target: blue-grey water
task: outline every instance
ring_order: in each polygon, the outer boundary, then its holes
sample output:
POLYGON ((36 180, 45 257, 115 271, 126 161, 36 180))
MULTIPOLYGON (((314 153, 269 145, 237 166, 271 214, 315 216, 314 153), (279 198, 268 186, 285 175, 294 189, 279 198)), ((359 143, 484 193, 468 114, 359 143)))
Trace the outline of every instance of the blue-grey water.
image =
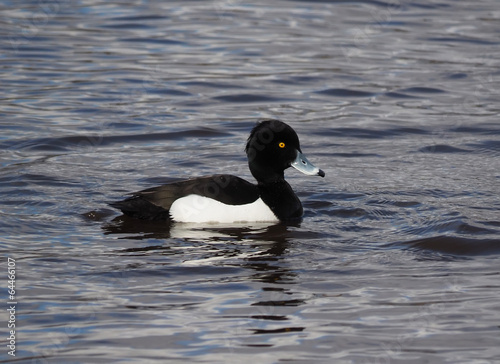
POLYGON ((0 362, 15 360, 28 363, 186 363, 499 363, 500 355, 500 8, 497 0, 265 1, 38 1, 0 2, 0 233, 2 298, 0 362), (285 175, 305 205, 304 221, 295 225, 238 224, 226 226, 166 225, 124 219, 106 203, 122 199, 126 193, 184 178, 215 173, 232 173, 252 181, 243 149, 248 133, 257 120, 272 117, 294 126, 308 159, 326 172, 326 178, 310 177, 289 169, 285 175), (8 257, 16 261, 16 357, 8 353, 8 257))

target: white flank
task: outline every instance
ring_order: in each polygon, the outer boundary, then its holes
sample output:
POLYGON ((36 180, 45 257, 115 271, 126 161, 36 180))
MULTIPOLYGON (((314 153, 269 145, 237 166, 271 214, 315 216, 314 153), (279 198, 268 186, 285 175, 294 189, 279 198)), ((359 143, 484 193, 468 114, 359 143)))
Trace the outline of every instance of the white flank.
POLYGON ((253 203, 241 205, 228 205, 213 199, 194 194, 192 194, 175 200, 170 209, 170 215, 174 221, 182 222, 203 223, 215 222, 216 223, 249 222, 278 222, 277 218, 268 206, 260 198, 253 203))

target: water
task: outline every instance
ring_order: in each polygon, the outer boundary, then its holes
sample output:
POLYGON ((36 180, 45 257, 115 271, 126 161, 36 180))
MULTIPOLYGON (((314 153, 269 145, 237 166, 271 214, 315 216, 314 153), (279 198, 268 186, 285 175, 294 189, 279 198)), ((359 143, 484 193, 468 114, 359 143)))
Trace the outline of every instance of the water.
MULTIPOLYGON (((45 363, 134 362, 293 363, 492 363, 500 360, 499 254, 500 242, 499 10, 496 1, 284 1, 243 3, 239 1, 92 1, 69 2, 55 1, 1 2, 0 246, 4 260, 3 308, 7 308, 7 258, 16 259, 16 360, 45 363), (188 177, 229 172, 252 181, 243 150, 248 133, 258 118, 279 118, 295 127, 307 157, 326 172, 325 179, 305 176, 290 169, 285 175, 305 205, 305 218, 297 225, 174 226, 169 230, 160 225, 124 219, 106 205, 129 192, 188 177)), ((6 338, 8 317, 2 309, 2 339, 6 338)), ((0 359, 12 360, 3 341, 0 359)))

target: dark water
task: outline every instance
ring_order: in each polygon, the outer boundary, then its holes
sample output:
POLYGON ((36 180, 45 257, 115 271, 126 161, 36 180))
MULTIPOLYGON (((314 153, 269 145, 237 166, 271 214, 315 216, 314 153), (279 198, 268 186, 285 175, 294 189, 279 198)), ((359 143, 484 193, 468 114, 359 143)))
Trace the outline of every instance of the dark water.
MULTIPOLYGON (((0 51, 0 247, 4 258, 2 300, 7 308, 7 256, 16 260, 16 359, 26 362, 68 363, 99 362, 312 363, 492 363, 500 361, 500 123, 500 9, 497 1, 256 1, 47 1, 1 2, 0 51), (327 173, 323 180, 287 170, 287 178, 305 205, 305 219, 298 225, 175 226, 171 228, 123 219, 105 203, 122 198, 125 193, 181 178, 227 172, 252 180, 242 150, 249 131, 258 118, 280 118, 295 127, 308 158, 327 173)), ((2 340, 6 338, 8 316, 2 308, 2 340)), ((13 359, 2 341, 1 361, 13 359)))

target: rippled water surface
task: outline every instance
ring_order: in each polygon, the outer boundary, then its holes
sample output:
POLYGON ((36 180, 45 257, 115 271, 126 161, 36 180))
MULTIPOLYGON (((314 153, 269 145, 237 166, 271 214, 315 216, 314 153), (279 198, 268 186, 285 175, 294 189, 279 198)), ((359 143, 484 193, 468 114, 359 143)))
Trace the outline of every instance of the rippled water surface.
MULTIPOLYGON (((107 362, 305 363, 492 363, 500 361, 500 102, 500 9, 497 1, 255 1, 39 1, 1 2, 0 33, 0 246, 4 259, 2 297, 7 306, 7 257, 16 260, 16 358, 22 362, 73 363, 107 362), (327 173, 323 180, 290 170, 285 174, 305 206, 304 220, 296 225, 166 226, 127 219, 106 205, 129 192, 188 177, 228 172, 251 180, 243 149, 248 133, 259 118, 279 118, 295 127, 308 158, 327 173)), ((7 335, 7 314, 2 310, 2 335, 7 335)), ((3 345, 0 360, 13 359, 3 345)))

